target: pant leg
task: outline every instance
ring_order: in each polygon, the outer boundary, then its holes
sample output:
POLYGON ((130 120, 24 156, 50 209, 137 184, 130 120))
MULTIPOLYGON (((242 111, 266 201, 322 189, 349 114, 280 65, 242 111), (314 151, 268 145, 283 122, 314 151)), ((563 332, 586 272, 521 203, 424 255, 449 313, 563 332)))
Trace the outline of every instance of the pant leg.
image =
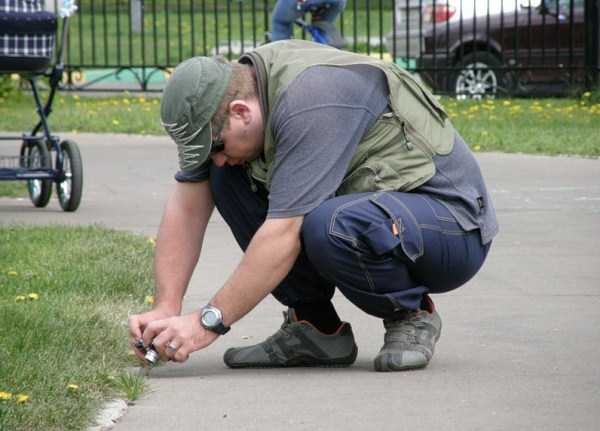
MULTIPOLYGON (((257 193, 252 191, 248 174, 245 168, 227 166, 220 168, 213 165, 210 171, 210 184, 215 204, 219 212, 229 226, 239 246, 245 251, 255 233, 265 221, 268 208, 268 193, 263 187, 258 187, 257 193)), ((273 292, 274 297, 283 304, 290 307, 295 307, 301 304, 330 301, 333 295, 334 287, 332 283, 321 277, 302 250, 290 273, 273 292)))
POLYGON ((349 300, 369 314, 382 318, 391 317, 405 309, 415 309, 419 307, 424 294, 445 292, 463 285, 478 271, 485 259, 489 247, 481 244, 479 231, 464 232, 446 207, 433 198, 423 194, 392 192, 379 192, 347 195, 326 201, 305 218, 302 233, 307 255, 322 276, 334 283, 349 300))
POLYGON ((292 37, 294 21, 297 19, 300 14, 297 10, 297 0, 278 0, 274 8, 272 15, 272 29, 271 40, 274 41, 286 39, 290 39, 292 37))

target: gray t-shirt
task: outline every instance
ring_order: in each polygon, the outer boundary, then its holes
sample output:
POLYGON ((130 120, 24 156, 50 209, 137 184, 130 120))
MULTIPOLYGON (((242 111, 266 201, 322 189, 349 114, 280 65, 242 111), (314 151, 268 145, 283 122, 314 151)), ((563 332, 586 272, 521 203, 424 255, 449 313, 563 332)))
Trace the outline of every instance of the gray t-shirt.
POLYGON ((316 66, 307 69, 292 82, 282 95, 272 113, 272 129, 277 146, 270 187, 268 217, 287 217, 306 214, 335 194, 344 177, 351 159, 360 141, 388 105, 388 93, 387 82, 382 71, 370 66, 356 66, 345 68, 329 66, 316 66))

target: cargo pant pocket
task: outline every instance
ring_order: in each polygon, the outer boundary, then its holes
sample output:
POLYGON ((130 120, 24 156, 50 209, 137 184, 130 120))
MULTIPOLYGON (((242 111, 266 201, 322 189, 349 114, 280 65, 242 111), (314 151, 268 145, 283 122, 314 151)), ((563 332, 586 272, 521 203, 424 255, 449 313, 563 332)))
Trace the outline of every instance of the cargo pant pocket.
POLYGON ((383 219, 373 222, 360 236, 360 240, 367 245, 378 256, 390 253, 404 261, 408 258, 413 264, 424 252, 423 236, 417 219, 410 209, 400 200, 387 193, 383 192, 370 197, 370 202, 382 212, 383 219))

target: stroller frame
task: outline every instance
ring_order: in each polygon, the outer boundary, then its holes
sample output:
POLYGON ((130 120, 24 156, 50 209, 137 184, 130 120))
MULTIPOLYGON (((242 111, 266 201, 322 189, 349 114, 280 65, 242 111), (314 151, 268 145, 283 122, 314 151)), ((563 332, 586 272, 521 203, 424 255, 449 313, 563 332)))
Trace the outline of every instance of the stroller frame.
POLYGON ((52 111, 52 104, 64 72, 63 53, 67 40, 69 16, 63 16, 62 21, 62 26, 59 45, 56 51, 56 59, 50 70, 46 69, 42 72, 12 72, 22 75, 30 84, 39 120, 30 133, 10 136, 0 136, 0 141, 21 141, 20 155, 15 157, 5 156, 0 157, 0 181, 9 181, 22 180, 27 181, 27 187, 31 200, 36 207, 45 207, 50 199, 53 181, 55 183, 60 205, 64 211, 75 211, 79 206, 81 199, 83 183, 83 171, 81 155, 77 144, 71 140, 65 140, 61 141, 59 137, 51 133, 48 123, 48 118, 52 111), (47 100, 43 103, 37 83, 38 77, 48 77, 50 88, 47 100), (52 153, 55 154, 53 163, 52 153))

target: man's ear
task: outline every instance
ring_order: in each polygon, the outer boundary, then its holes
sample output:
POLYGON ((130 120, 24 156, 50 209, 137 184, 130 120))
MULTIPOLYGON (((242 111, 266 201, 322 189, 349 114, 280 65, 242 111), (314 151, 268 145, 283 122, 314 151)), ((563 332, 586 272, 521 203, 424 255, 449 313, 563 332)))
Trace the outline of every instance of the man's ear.
POLYGON ((230 103, 229 108, 230 114, 240 119, 244 120, 244 122, 250 121, 251 117, 251 111, 249 106, 247 102, 243 100, 234 100, 230 103))

